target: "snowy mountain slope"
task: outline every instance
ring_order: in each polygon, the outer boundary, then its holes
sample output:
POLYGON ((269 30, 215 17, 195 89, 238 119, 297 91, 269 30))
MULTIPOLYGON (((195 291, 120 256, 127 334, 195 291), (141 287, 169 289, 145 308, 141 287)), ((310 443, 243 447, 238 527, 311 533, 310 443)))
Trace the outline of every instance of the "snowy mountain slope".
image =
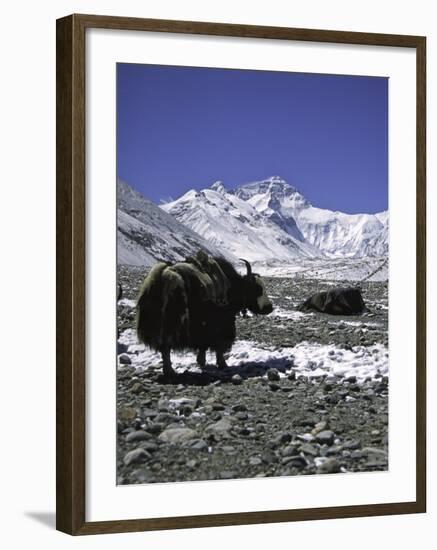
POLYGON ((117 202, 118 207, 117 216, 117 243, 118 263, 122 264, 152 266, 157 260, 170 261, 179 261, 196 252, 200 249, 215 255, 223 255, 213 244, 206 242, 202 237, 180 223, 176 219, 148 200, 123 181, 118 180, 117 189, 118 193, 117 202))
POLYGON ((122 181, 118 181, 118 263, 149 266, 158 260, 178 261, 202 248, 213 255, 222 254, 232 261, 242 257, 265 266, 280 269, 285 265, 293 266, 310 259, 372 258, 385 257, 388 252, 388 211, 375 214, 347 214, 314 207, 298 190, 276 175, 265 180, 242 185, 234 190, 226 190, 221 182, 217 182, 208 189, 200 191, 191 190, 178 199, 159 207, 144 197, 122 181))
POLYGON ((296 238, 317 248, 321 254, 331 257, 353 257, 380 256, 388 254, 388 211, 375 214, 347 214, 318 208, 311 205, 306 198, 279 176, 274 176, 268 179, 243 185, 237 188, 234 192, 235 196, 245 201, 256 209, 261 214, 276 223, 288 233, 296 238))
POLYGON ((206 240, 223 251, 227 251, 237 257, 243 257, 251 261, 267 260, 272 259, 284 262, 293 262, 297 258, 318 256, 320 252, 311 245, 305 242, 298 230, 293 231, 289 222, 290 230, 286 227, 260 212, 249 202, 242 199, 232 192, 228 192, 221 183, 217 182, 211 188, 200 191, 191 190, 175 201, 165 204, 161 208, 172 215, 181 223, 198 233, 206 240))

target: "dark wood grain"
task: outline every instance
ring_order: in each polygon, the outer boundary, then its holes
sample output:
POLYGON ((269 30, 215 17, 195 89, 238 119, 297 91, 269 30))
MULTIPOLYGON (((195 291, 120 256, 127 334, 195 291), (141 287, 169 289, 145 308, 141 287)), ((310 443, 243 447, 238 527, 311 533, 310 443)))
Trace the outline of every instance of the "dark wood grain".
POLYGON ((396 515, 414 513, 419 511, 416 502, 407 502, 405 503, 395 503, 372 505, 334 507, 268 511, 222 514, 176 517, 96 522, 87 522, 77 534, 83 535, 88 534, 104 534, 141 531, 211 527, 288 522, 347 518, 367 516, 396 515))
POLYGON ((57 398, 57 420, 56 424, 57 444, 57 529, 72 534, 77 533, 85 521, 85 294, 85 113, 84 109, 85 95, 84 82, 85 74, 83 29, 74 17, 69 17, 57 21, 57 198, 57 398))
POLYGON ((56 79, 57 83, 56 108, 57 154, 56 177, 57 181, 56 218, 57 229, 56 236, 57 245, 56 290, 57 325, 56 342, 57 363, 56 376, 56 435, 57 449, 56 458, 57 528, 67 532, 73 532, 72 518, 73 514, 72 491, 72 460, 73 448, 71 423, 72 415, 72 402, 70 396, 72 388, 72 356, 71 341, 72 319, 71 315, 72 299, 72 273, 71 268, 72 254, 71 211, 72 197, 72 183, 70 175, 72 163, 72 117, 71 106, 72 76, 71 50, 72 44, 72 19, 57 22, 57 62, 56 79))
POLYGON ((88 15, 73 15, 57 20, 57 170, 57 203, 57 420, 56 424, 57 444, 57 529, 73 535, 280 522, 414 513, 426 511, 426 235, 426 41, 424 37, 397 35, 196 22, 144 19, 88 15), (85 433, 86 419, 85 396, 85 294, 86 287, 85 234, 85 33, 87 28, 99 28, 289 40, 415 48, 417 64, 417 341, 416 481, 416 498, 413 502, 287 510, 96 522, 86 522, 85 497, 85 433))
POLYGON ((75 16, 84 27, 160 32, 164 32, 220 36, 304 41, 325 42, 348 44, 375 45, 398 47, 408 47, 415 48, 420 37, 405 35, 353 32, 334 30, 325 30, 294 28, 219 23, 147 19, 141 18, 87 15, 81 14, 75 16))
POLYGON ((426 392, 426 38, 421 38, 417 40, 416 57, 416 158, 416 232, 416 309, 416 422, 416 496, 418 508, 422 512, 426 511, 426 392))

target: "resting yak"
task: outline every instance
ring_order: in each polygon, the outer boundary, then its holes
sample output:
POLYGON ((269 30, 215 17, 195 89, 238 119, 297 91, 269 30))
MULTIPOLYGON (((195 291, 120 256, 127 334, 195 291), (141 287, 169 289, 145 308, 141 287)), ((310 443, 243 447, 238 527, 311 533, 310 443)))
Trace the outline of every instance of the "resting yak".
POLYGON ((356 287, 338 287, 332 289, 314 294, 303 303, 299 308, 302 311, 311 310, 336 315, 360 315, 368 310, 363 300, 360 289, 356 287))
POLYGON ((245 260, 247 275, 241 276, 228 261, 219 257, 211 257, 200 251, 195 256, 174 264, 160 262, 153 267, 143 282, 137 305, 137 331, 138 339, 162 355, 164 376, 171 377, 175 374, 171 364, 170 350, 192 350, 197 352, 197 362, 200 367, 204 367, 206 363, 206 349, 215 351, 218 368, 227 367, 224 354, 230 350, 235 340, 236 334, 235 320, 236 314, 247 309, 256 314, 268 314, 272 312, 273 306, 266 293, 262 278, 257 274, 253 273, 249 262, 245 260))

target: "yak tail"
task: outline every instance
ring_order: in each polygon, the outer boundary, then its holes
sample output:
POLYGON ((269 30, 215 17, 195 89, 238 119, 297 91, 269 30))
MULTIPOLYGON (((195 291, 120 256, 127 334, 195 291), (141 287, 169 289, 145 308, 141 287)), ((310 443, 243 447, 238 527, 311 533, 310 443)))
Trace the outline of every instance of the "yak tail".
POLYGON ((137 331, 138 339, 153 349, 160 351, 173 348, 180 349, 186 347, 189 340, 189 317, 186 290, 183 278, 164 263, 159 263, 152 268, 143 283, 137 305, 137 331))

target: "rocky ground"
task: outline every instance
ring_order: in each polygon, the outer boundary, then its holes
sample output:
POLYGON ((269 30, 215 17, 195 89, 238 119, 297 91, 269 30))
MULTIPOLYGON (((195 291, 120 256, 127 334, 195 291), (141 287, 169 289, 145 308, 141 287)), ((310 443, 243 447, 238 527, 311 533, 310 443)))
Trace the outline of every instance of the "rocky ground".
POLYGON ((144 274, 140 268, 120 267, 119 279, 123 287, 123 298, 118 307, 118 322, 121 345, 117 380, 118 484, 254 477, 383 470, 388 468, 388 398, 387 353, 388 294, 385 282, 367 282, 362 285, 363 297, 371 312, 359 317, 341 317, 319 314, 298 314, 295 307, 310 294, 328 287, 330 282, 305 279, 266 278, 266 287, 275 307, 274 313, 268 317, 254 316, 237 319, 238 339, 234 348, 246 350, 230 358, 228 369, 219 372, 212 363, 203 373, 196 368, 194 354, 179 368, 175 357, 174 364, 180 374, 177 383, 169 384, 162 381, 159 357, 145 353, 143 346, 129 344, 134 334, 134 302, 144 274), (253 355, 252 348, 263 351, 253 355), (343 364, 348 366, 343 369, 336 368, 343 364))

